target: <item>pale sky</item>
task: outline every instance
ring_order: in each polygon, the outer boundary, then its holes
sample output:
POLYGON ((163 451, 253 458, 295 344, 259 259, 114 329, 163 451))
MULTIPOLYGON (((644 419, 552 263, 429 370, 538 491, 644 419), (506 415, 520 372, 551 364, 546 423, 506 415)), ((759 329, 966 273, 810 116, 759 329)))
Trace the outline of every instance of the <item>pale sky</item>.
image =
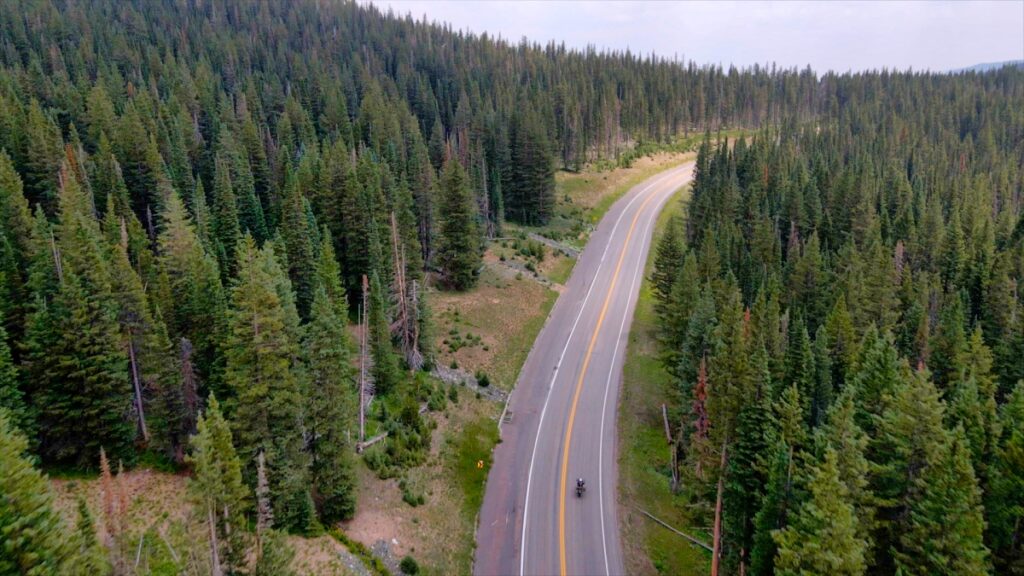
POLYGON ((552 39, 578 49, 589 45, 606 48, 692 60, 699 64, 717 63, 744 66, 774 62, 785 67, 810 65, 816 70, 854 71, 887 68, 944 71, 987 62, 1024 59, 1024 0, 929 2, 876 1, 872 2, 692 2, 526 1, 505 2, 470 0, 371 0, 386 11, 389 6, 398 14, 449 23, 456 29, 489 34, 517 42, 523 37, 543 44, 552 39))

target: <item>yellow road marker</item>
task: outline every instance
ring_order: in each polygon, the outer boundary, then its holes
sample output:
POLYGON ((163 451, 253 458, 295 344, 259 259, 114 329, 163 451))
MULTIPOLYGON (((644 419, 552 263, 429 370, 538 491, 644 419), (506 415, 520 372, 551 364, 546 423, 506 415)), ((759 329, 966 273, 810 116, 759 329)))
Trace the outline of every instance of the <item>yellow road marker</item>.
MULTIPOLYGON (((604 302, 595 328, 588 346, 575 388, 567 426, 564 444, 560 486, 564 491, 568 481, 567 470, 573 426, 579 398, 583 383, 595 345, 614 291, 633 233, 640 216, 649 202, 657 195, 652 193, 639 207, 631 223, 616 266, 608 292, 604 302)), ((565 504, 569 493, 564 493, 559 505, 559 538, 560 570, 561 576, 567 576, 567 564, 565 540, 565 504)))

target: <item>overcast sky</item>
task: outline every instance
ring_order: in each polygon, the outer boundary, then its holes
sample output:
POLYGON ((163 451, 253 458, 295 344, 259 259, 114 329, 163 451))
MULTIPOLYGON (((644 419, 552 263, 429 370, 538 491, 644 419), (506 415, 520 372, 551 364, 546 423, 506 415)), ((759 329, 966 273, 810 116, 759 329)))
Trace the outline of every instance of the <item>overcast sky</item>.
POLYGON ((944 71, 986 62, 1024 59, 1024 0, 929 2, 654 2, 548 1, 484 2, 473 0, 372 0, 377 6, 394 8, 395 12, 449 23, 456 29, 501 36, 514 42, 524 37, 542 43, 553 39, 573 47, 596 47, 680 57, 697 62, 745 65, 775 62, 786 67, 811 65, 815 70, 907 69, 944 71))

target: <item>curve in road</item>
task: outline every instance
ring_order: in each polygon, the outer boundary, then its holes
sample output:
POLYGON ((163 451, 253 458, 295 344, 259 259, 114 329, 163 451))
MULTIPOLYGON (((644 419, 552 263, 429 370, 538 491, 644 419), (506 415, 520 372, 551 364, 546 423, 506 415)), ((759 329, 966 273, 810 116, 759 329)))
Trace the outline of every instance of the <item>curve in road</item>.
POLYGON ((693 163, 687 163, 659 174, 634 187, 610 209, 596 229, 527 358, 508 407, 501 442, 496 448, 479 520, 474 570, 477 575, 614 575, 624 573, 616 511, 616 439, 615 420, 622 369, 622 361, 654 223, 666 201, 692 178, 693 163), (589 489, 582 498, 576 498, 574 489, 576 477, 587 479, 589 489))

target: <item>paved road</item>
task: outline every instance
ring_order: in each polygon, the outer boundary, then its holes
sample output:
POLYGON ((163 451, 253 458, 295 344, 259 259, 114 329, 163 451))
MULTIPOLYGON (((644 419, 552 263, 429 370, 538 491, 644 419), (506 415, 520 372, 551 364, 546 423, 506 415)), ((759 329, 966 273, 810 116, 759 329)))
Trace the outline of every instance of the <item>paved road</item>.
POLYGON ((617 518, 616 414, 624 353, 656 216, 673 193, 692 179, 692 162, 657 175, 633 188, 609 210, 591 237, 524 366, 509 405, 502 441, 495 449, 495 461, 490 473, 478 525, 475 571, 477 575, 616 575, 624 573, 617 518), (575 478, 585 477, 588 489, 582 500, 574 497, 575 478))

